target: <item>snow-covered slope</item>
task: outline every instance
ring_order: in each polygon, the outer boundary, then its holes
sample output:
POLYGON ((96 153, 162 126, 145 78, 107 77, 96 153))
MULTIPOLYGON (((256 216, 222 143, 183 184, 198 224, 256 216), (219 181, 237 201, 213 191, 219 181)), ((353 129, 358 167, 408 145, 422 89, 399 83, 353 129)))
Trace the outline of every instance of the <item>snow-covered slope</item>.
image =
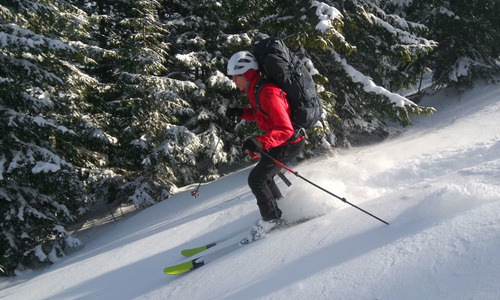
POLYGON ((249 168, 200 187, 200 198, 193 198, 188 190, 103 230, 83 248, 43 271, 27 272, 13 279, 2 279, 0 298, 11 299, 333 299, 500 299, 500 149, 500 86, 481 86, 458 97, 444 93, 425 99, 423 104, 434 106, 437 110, 434 116, 418 118, 413 125, 398 136, 379 144, 342 151, 336 155, 307 162, 293 167, 301 175, 390 223, 388 226, 323 192, 290 174, 293 185, 289 188, 279 183, 287 197, 278 204, 289 219, 319 215, 323 216, 244 247, 196 271, 184 275, 170 276, 161 273, 164 267, 185 261, 179 251, 184 248, 201 245, 233 232, 247 228, 259 218, 255 201, 246 185, 249 168))

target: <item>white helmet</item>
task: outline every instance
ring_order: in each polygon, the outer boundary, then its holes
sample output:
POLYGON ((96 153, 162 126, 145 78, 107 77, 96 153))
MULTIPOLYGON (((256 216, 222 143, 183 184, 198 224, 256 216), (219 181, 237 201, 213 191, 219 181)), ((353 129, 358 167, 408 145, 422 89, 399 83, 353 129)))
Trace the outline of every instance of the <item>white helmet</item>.
POLYGON ((227 67, 227 75, 240 75, 244 74, 247 70, 251 69, 258 70, 258 65, 254 55, 247 51, 241 51, 236 53, 229 59, 227 67))

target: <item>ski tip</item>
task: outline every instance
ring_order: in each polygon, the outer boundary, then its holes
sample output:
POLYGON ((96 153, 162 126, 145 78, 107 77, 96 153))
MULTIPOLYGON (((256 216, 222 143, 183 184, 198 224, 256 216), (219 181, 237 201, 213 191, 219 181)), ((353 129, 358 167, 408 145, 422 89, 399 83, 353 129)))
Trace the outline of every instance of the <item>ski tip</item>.
POLYGON ((164 273, 170 275, 175 275, 184 273, 189 271, 193 269, 193 264, 192 260, 187 262, 176 265, 168 267, 167 266, 164 270, 164 273))
POLYGON ((199 253, 208 249, 207 246, 203 246, 201 247, 195 248, 182 250, 181 253, 182 255, 186 257, 190 257, 195 255, 199 253))

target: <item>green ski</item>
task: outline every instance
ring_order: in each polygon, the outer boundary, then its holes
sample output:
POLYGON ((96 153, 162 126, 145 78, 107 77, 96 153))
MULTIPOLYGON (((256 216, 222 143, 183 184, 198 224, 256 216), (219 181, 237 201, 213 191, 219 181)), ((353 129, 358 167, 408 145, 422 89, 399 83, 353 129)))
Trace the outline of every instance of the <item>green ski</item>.
POLYGON ((195 255, 217 245, 218 244, 214 242, 214 243, 207 244, 207 245, 195 248, 187 249, 181 251, 181 254, 185 256, 186 257, 190 257, 195 255))
POLYGON ((189 261, 176 265, 165 268, 164 271, 165 274, 174 275, 181 274, 195 269, 200 267, 205 263, 201 262, 195 262, 198 260, 196 259, 189 261))
MULTIPOLYGON (((253 240, 250 240, 246 237, 234 243, 210 253, 182 263, 168 267, 164 268, 164 273, 170 275, 176 275, 185 273, 199 268, 225 255, 253 242, 253 240)), ((207 245, 195 248, 187 249, 180 252, 186 256, 192 256, 197 254, 207 249, 215 246, 218 242, 214 242, 207 245)), ((287 228, 295 226, 313 219, 314 218, 308 218, 296 221, 292 221, 285 226, 267 233, 269 234, 275 232, 280 231, 287 228)))
POLYGON ((191 257, 208 249, 220 244, 233 238, 249 230, 245 228, 245 229, 235 232, 231 233, 227 236, 223 237, 216 241, 214 241, 203 246, 192 248, 181 250, 181 254, 186 257, 191 257))

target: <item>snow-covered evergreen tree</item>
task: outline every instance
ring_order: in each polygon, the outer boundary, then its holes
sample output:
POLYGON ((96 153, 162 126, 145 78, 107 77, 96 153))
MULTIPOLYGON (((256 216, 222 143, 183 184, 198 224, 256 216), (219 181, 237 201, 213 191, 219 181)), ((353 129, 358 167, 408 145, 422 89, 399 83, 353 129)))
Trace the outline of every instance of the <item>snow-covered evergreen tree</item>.
POLYGON ((82 11, 66 2, 52 2, 42 3, 19 0, 0 5, 0 118, 0 184, 1 244, 0 271, 1 275, 12 274, 16 267, 39 265, 55 261, 67 247, 77 247, 81 243, 69 234, 65 226, 85 211, 86 199, 83 182, 79 177, 74 165, 74 157, 71 153, 78 152, 81 136, 73 126, 78 120, 70 106, 94 81, 79 70, 78 66, 84 64, 85 57, 72 42, 87 35, 87 24, 82 11))
MULTIPOLYGON (((410 124, 410 114, 430 114, 434 110, 419 106, 407 99, 396 94, 397 91, 415 84, 419 78, 422 68, 420 58, 425 56, 436 47, 436 42, 421 37, 427 29, 424 25, 408 21, 396 15, 388 13, 381 8, 378 1, 353 0, 342 2, 342 6, 337 5, 342 15, 343 26, 340 30, 343 36, 350 47, 342 48, 334 46, 330 48, 336 63, 332 67, 334 82, 334 91, 339 94, 337 107, 338 113, 341 118, 340 127, 347 136, 358 133, 365 134, 377 134, 385 135, 386 121, 396 121, 404 125, 410 124)), ((326 61, 324 55, 322 61, 326 61)))
POLYGON ((200 150, 197 156, 197 174, 190 175, 193 179, 204 180, 218 177, 220 172, 214 166, 220 163, 240 161, 241 156, 237 148, 233 145, 234 137, 232 133, 234 124, 225 117, 226 108, 232 104, 236 94, 232 82, 225 74, 226 61, 227 57, 224 52, 225 48, 222 38, 228 25, 227 21, 223 20, 220 15, 224 13, 224 5, 218 1, 202 1, 194 3, 174 1, 167 1, 168 9, 164 22, 169 25, 170 34, 169 41, 171 45, 168 65, 171 70, 168 76, 172 78, 191 81, 198 86, 199 90, 196 96, 189 99, 191 106, 195 113, 185 124, 188 131, 198 135, 201 141, 200 150), (223 151, 218 155, 211 156, 211 161, 207 162, 207 154, 211 153, 218 139, 222 140, 219 145, 223 151), (211 137, 214 139, 206 139, 202 137, 211 137), (207 163, 212 167, 206 168, 207 163))
POLYGON ((177 173, 177 166, 160 162, 152 168, 144 161, 162 143, 170 124, 182 124, 192 113, 188 103, 180 97, 198 89, 197 85, 164 77, 167 45, 162 41, 167 28, 158 21, 155 8, 160 8, 155 1, 135 2, 127 5, 123 3, 75 1, 82 9, 67 2, 48 1, 43 4, 30 1, 16 1, 0 7, 0 52, 0 113, 5 121, 1 123, 0 189, 2 221, 2 249, 1 274, 11 274, 15 268, 50 263, 62 254, 65 248, 78 246, 80 242, 70 236, 65 227, 88 209, 88 205, 96 201, 130 201, 140 206, 166 198, 172 185, 166 183, 170 173, 177 173), (106 15, 98 14, 101 9, 106 15))
MULTIPOLYGON (((185 161, 183 150, 193 146, 189 144, 177 145, 178 140, 171 141, 169 133, 172 127, 182 126, 194 113, 189 102, 200 94, 200 89, 194 82, 168 77, 168 59, 171 45, 168 41, 171 25, 162 21, 160 17, 165 15, 164 1, 145 1, 132 2, 114 1, 101 1, 85 3, 86 10, 94 23, 98 25, 92 33, 94 40, 99 42, 98 46, 109 51, 110 55, 97 57, 95 66, 86 70, 101 81, 89 97, 94 101, 93 115, 105 132, 113 138, 115 143, 103 151, 106 155, 106 168, 111 168, 121 174, 113 178, 116 193, 109 195, 107 201, 112 202, 116 200, 121 202, 130 201, 139 206, 148 205, 168 197, 176 185, 188 182, 184 179, 196 177, 196 166, 189 160, 181 171, 180 161, 185 161), (182 151, 165 151, 169 147, 178 148, 182 151)), ((196 144, 195 140, 189 139, 190 132, 179 130, 180 139, 196 144)))
POLYGON ((464 89, 471 86, 477 79, 497 80, 500 73, 500 21, 498 17, 500 13, 500 2, 495 0, 449 1, 411 1, 391 0, 386 2, 384 6, 389 10, 407 19, 424 24, 430 29, 428 37, 440 43, 428 60, 427 65, 433 70, 434 84, 437 88, 450 87, 464 89))

